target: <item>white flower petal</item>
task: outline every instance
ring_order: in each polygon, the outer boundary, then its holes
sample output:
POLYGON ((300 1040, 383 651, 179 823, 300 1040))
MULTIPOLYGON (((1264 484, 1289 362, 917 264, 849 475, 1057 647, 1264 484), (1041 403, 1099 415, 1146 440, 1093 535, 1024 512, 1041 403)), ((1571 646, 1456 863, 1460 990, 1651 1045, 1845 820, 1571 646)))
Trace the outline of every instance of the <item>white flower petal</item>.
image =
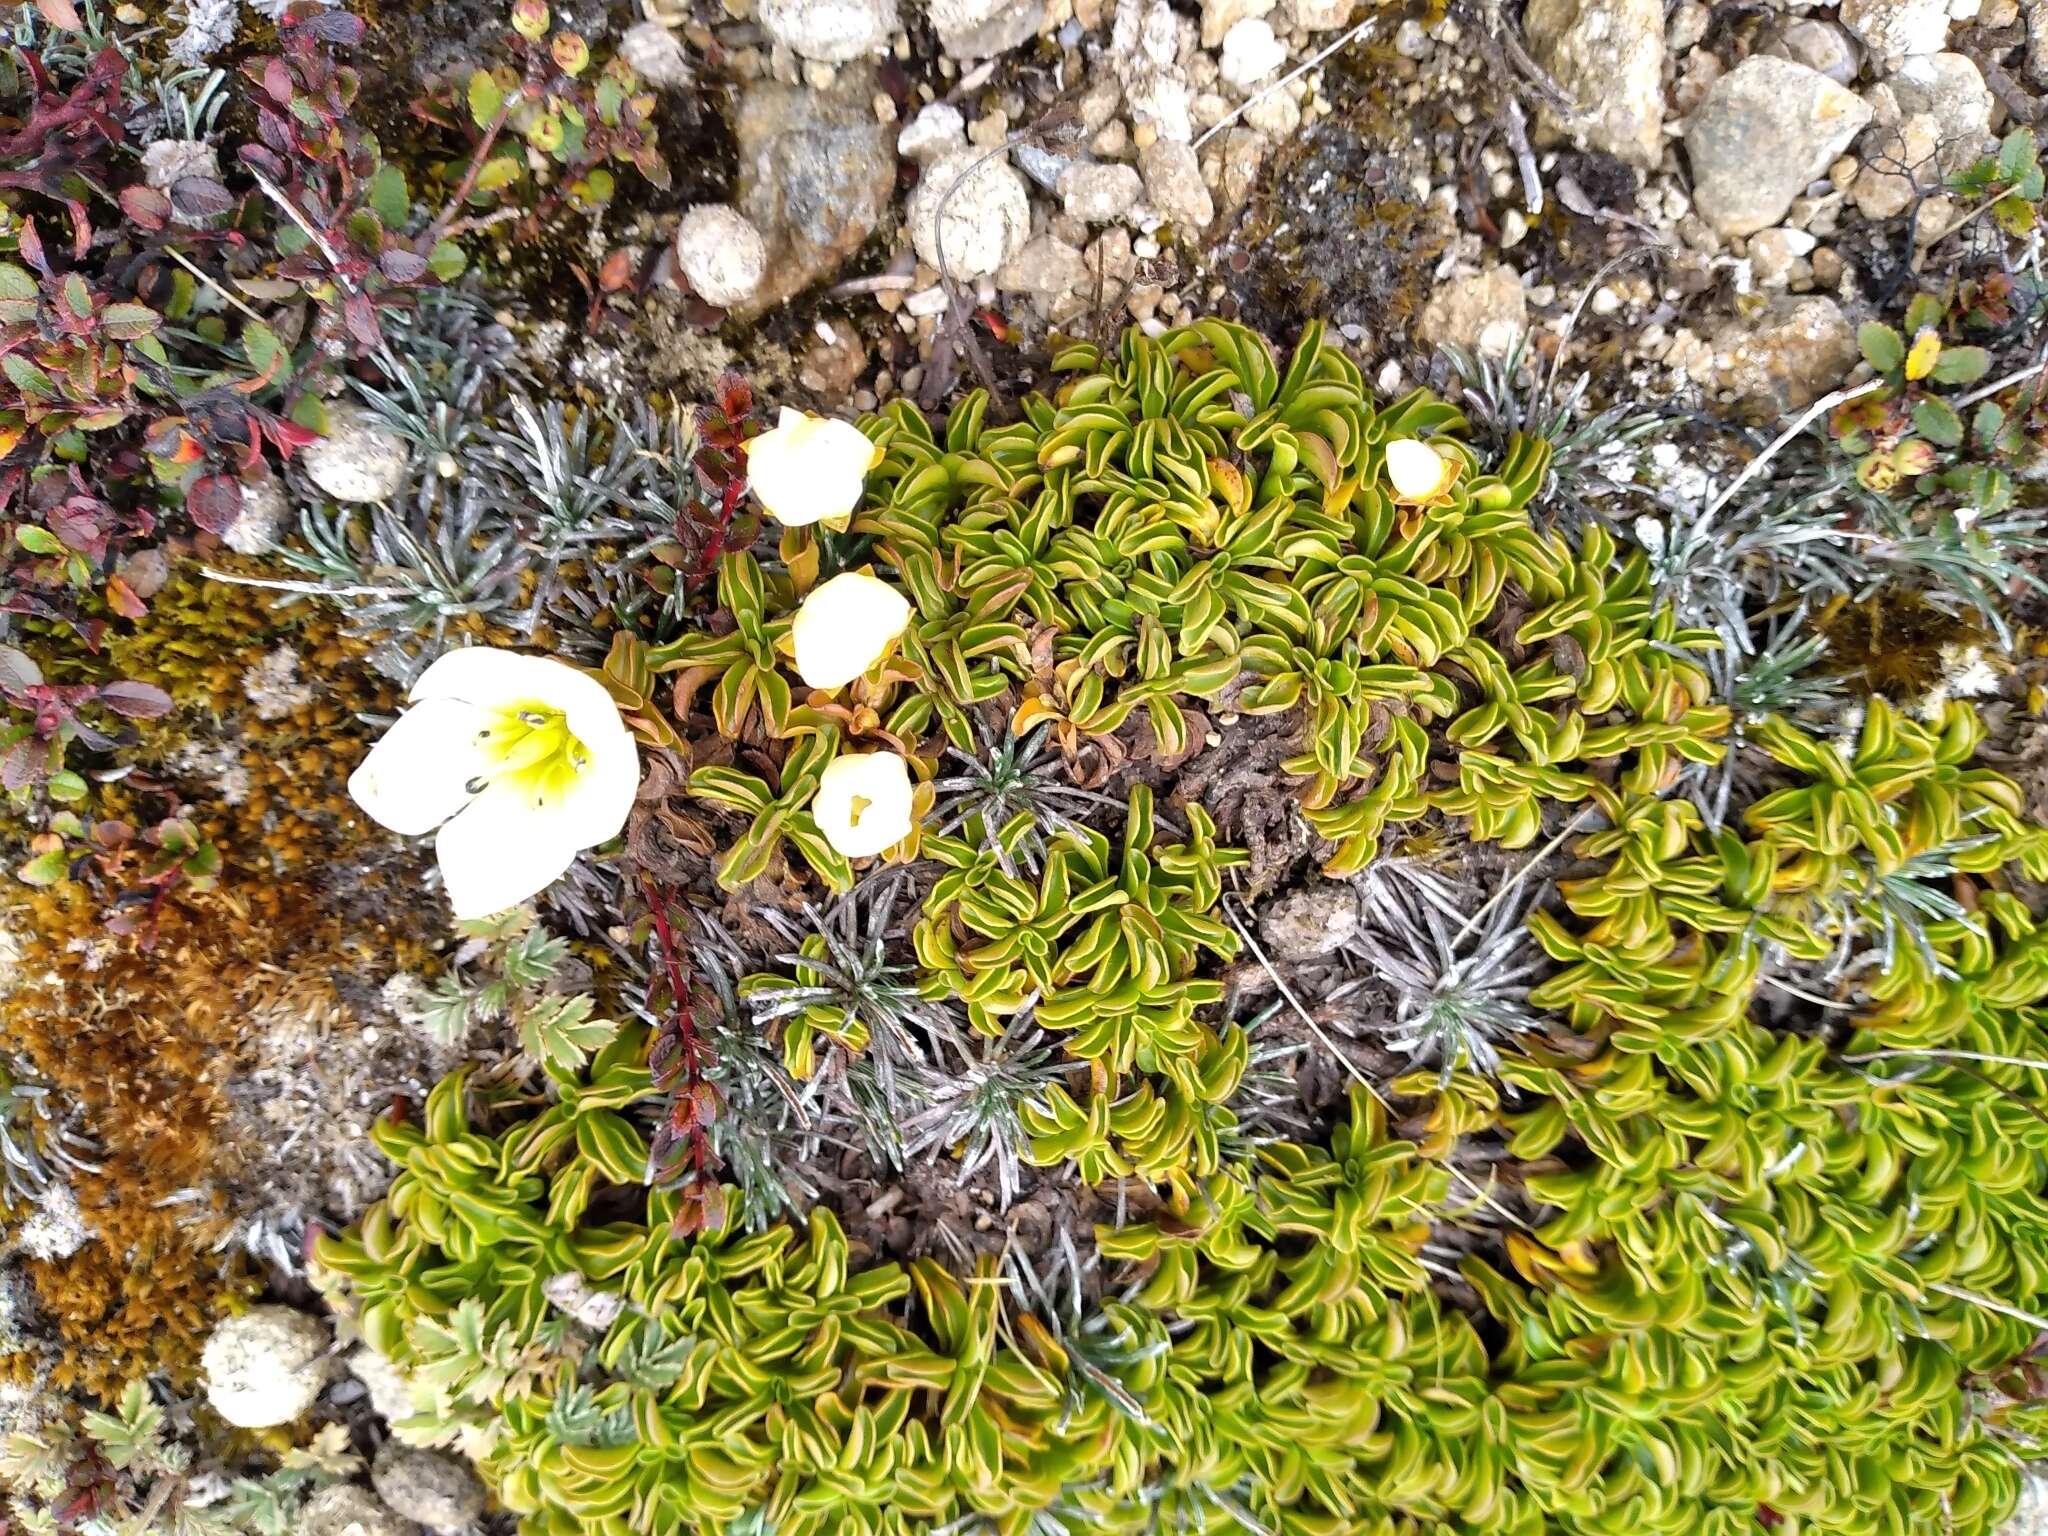
POLYGON ((859 504, 866 476, 876 460, 875 444, 849 422, 810 415, 784 407, 776 427, 746 443, 748 481, 756 497, 777 520, 790 527, 847 517, 859 504))
POLYGON ((455 699, 439 698, 408 710, 375 745, 347 782, 350 795, 370 817, 388 829, 404 835, 421 835, 434 829, 464 807, 471 797, 467 784, 486 769, 486 760, 477 743, 477 733, 488 724, 489 715, 455 699))
POLYGON ((851 859, 878 855, 910 834, 912 827, 913 789, 904 757, 892 752, 839 755, 824 769, 810 810, 829 844, 851 859))
MULTIPOLYGON (((640 778, 637 744, 613 711, 611 731, 576 731, 591 756, 587 768, 570 785, 564 803, 548 812, 562 835, 577 849, 595 846, 617 835, 624 824, 636 796, 640 778)), ((577 716, 569 716, 574 731, 577 716)))
POLYGON ((844 572, 814 589, 800 606, 791 625, 796 667, 807 686, 828 691, 845 685, 870 669, 907 625, 912 611, 905 597, 887 584, 863 572, 844 572))
POLYGON ((1447 474, 1447 465, 1441 456, 1425 442, 1411 438, 1390 440, 1385 446, 1385 461, 1388 477, 1397 495, 1406 500, 1420 500, 1434 495, 1441 489, 1447 474))
POLYGON ((441 827, 436 842, 437 856, 454 916, 462 920, 484 917, 516 905, 543 890, 569 868, 579 850, 563 833, 564 822, 545 815, 535 816, 523 795, 509 785, 493 784, 441 827))

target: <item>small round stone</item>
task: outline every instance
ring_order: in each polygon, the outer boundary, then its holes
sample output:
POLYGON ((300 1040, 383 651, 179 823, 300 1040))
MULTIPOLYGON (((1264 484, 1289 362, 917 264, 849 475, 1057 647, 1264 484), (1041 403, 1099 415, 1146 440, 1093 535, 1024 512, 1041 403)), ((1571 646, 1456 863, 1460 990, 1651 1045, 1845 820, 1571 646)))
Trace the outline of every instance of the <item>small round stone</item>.
POLYGON ((329 405, 327 433, 301 451, 298 463, 317 487, 337 501, 359 503, 391 500, 405 485, 409 456, 405 441, 387 428, 367 407, 345 399, 329 405))
POLYGON ((435 1531, 459 1529, 475 1520, 484 1510, 485 1490, 475 1473, 464 1463, 446 1454, 389 1441, 377 1453, 370 1475, 378 1496, 395 1512, 435 1531))
POLYGON ((676 235, 677 262, 693 290, 708 303, 724 307, 743 302, 757 291, 766 267, 766 247, 762 235, 748 219, 726 204, 695 205, 684 215, 676 235))
POLYGON ((906 218, 920 259, 954 280, 969 280, 993 273, 1021 249, 1030 233, 1030 206, 1024 178, 1003 159, 972 148, 950 154, 930 166, 909 199, 906 218))
POLYGON ((328 1331, 319 1320, 287 1306, 261 1305, 219 1323, 205 1345, 201 1356, 208 1402, 229 1424, 243 1428, 267 1428, 294 1422, 312 1406, 329 1378, 328 1331))
POLYGON ((419 1536, 418 1526, 389 1509, 370 1491, 356 1484, 342 1483, 319 1489, 308 1500, 300 1514, 293 1536, 419 1536))

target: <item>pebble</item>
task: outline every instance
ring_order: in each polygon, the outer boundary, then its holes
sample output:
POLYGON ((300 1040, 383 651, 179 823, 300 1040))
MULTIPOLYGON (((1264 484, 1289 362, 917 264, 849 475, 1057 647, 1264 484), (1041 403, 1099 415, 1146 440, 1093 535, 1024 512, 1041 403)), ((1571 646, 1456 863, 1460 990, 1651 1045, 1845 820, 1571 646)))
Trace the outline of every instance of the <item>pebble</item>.
POLYGON ((1809 183, 1821 175, 1872 117, 1870 105, 1814 69, 1782 58, 1755 54, 1716 81, 1692 117, 1685 139, 1693 177, 1693 198, 1698 211, 1722 238, 1749 234, 1778 222, 1809 183))
POLYGON ((418 1527, 386 1506, 368 1490, 351 1483, 338 1483, 316 1490, 301 1508, 292 1536, 418 1536, 418 1527))
POLYGON ((263 1429, 292 1423, 313 1406, 329 1378, 330 1362, 326 1353, 330 1340, 326 1327, 316 1318, 284 1305, 257 1305, 218 1324, 204 1346, 201 1361, 207 1401, 226 1422, 238 1428, 263 1429))
POLYGON ((1247 17, 1233 24, 1223 41, 1220 69, 1221 78, 1243 90, 1253 89, 1286 61, 1287 53, 1268 22, 1258 17, 1247 17))
POLYGON ((965 147, 965 120, 960 110, 951 104, 936 102, 925 105, 900 132, 897 143, 898 152, 904 157, 924 163, 965 147))
POLYGON ((724 204, 700 204, 686 211, 674 237, 678 265, 693 289, 705 302, 722 307, 736 305, 751 297, 757 290, 766 269, 767 247, 758 229, 738 211, 724 204))
POLYGON ((1294 0, 1293 7, 1296 25, 1310 32, 1328 31, 1350 25, 1359 0, 1294 0))
POLYGON ((1214 216, 1213 200, 1202 178, 1198 155, 1187 142, 1158 139, 1139 152, 1138 165, 1143 179, 1146 201, 1162 217, 1191 232, 1206 228, 1214 216))
POLYGON ((370 1475, 377 1494, 393 1512, 435 1531, 457 1530, 478 1518, 485 1508, 485 1489, 475 1473, 464 1462, 432 1450, 412 1448, 390 1439, 377 1451, 370 1475))
MULTIPOLYGON (((1976 61, 1961 53, 1945 52, 1905 59, 1889 81, 1874 89, 1871 96, 1888 91, 1902 113, 1927 113, 1936 120, 1940 142, 1939 172, 1946 177, 1962 172, 1990 148, 1993 96, 1976 61)), ((1879 108, 1879 119, 1887 115, 1879 108)))
POLYGON ((1567 134, 1582 144, 1650 170, 1656 166, 1663 150, 1663 76, 1666 53, 1666 27, 1662 0, 1531 0, 1524 24, 1533 55, 1586 110, 1572 115, 1546 110, 1538 116, 1541 136, 1552 140, 1567 134))
POLYGON ((1096 223, 1108 222, 1124 216, 1137 202, 1143 186, 1139 171, 1128 164, 1076 162, 1067 166, 1058 178, 1057 189, 1066 213, 1073 217, 1096 223))
POLYGON ((828 63, 842 63, 884 49, 899 26, 896 0, 758 0, 757 21, 770 40, 803 58, 828 63))
POLYGON ((694 76, 681 43, 667 27, 656 21, 642 21, 628 28, 621 36, 619 54, 644 83, 660 88, 683 88, 694 84, 694 76))
POLYGON ((1030 232, 1030 208, 1024 179, 1002 156, 988 158, 977 148, 951 154, 930 166, 909 199, 905 218, 920 259, 958 281, 993 273, 1022 247, 1030 232), (944 233, 941 262, 941 222, 944 233))
POLYGON ((1216 49, 1234 25, 1244 18, 1263 18, 1273 11, 1276 0, 1203 0, 1201 7, 1201 46, 1206 49, 1216 49))
POLYGON ((1843 86, 1852 86, 1860 69, 1860 57, 1856 43, 1842 27, 1818 18, 1801 17, 1789 20, 1777 30, 1764 47, 1764 52, 1802 64, 1819 72, 1843 86))
POLYGON ((198 140, 159 139, 149 143, 143 150, 141 161, 145 183, 153 189, 168 193, 176 182, 190 177, 219 182, 221 174, 217 153, 213 146, 198 140))
POLYGON ((1517 274, 1505 265, 1496 264, 1475 275, 1451 279, 1439 285, 1418 318, 1417 329, 1421 339, 1432 346, 1456 345, 1492 358, 1505 357, 1528 327, 1527 297, 1517 274))
POLYGON ((1347 945, 1357 934, 1362 923, 1358 891, 1348 883, 1324 881, 1299 888, 1273 901, 1260 916, 1260 932, 1269 953, 1277 961, 1300 962, 1326 957, 1347 945))
POLYGON ((1866 45, 1876 62, 1885 70, 1893 69, 1908 56, 1938 52, 1945 48, 1950 21, 1948 0, 1842 0, 1838 12, 1840 21, 1866 45))
POLYGON ((1916 113, 1895 124, 1877 126, 1865 137, 1862 149, 1863 163, 1849 191, 1865 219, 1886 220, 1902 214, 1922 194, 1936 190, 1941 183, 1936 157, 1941 144, 1940 124, 1927 113, 1916 113))
POLYGON ((265 472, 260 479, 242 481, 242 500, 234 521, 222 535, 223 542, 238 553, 253 556, 265 554, 276 548, 289 515, 289 507, 281 481, 277 476, 265 472))
POLYGON ((1047 19, 1043 0, 930 0, 928 12, 944 53, 955 59, 971 61, 998 55, 1033 39, 1047 19))
POLYGON ((1695 382, 1732 393, 1741 402, 1781 413, 1800 409, 1838 385, 1860 357, 1854 330, 1833 299, 1819 296, 1775 299, 1757 316, 1730 316, 1721 321, 1710 337, 1709 355, 1695 360, 1691 370, 1695 382))
POLYGON ((390 501, 405 485, 409 460, 407 445, 366 406, 349 399, 329 404, 327 434, 300 451, 297 462, 314 485, 338 502, 356 503, 390 501))

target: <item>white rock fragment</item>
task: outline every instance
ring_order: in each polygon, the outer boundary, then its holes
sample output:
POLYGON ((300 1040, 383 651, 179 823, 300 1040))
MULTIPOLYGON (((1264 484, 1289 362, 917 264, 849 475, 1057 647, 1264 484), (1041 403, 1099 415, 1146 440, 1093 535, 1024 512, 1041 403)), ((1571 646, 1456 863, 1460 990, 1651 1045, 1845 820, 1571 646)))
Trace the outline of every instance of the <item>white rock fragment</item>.
POLYGON ((764 238, 751 222, 731 206, 705 203, 688 209, 678 227, 675 242, 677 263, 692 289, 709 304, 727 307, 743 302, 755 293, 765 272, 767 256, 764 238))
POLYGON ((265 1429, 294 1422, 313 1405, 326 1383, 330 1371, 328 1331, 319 1320, 285 1305, 261 1305, 220 1322, 201 1352, 207 1402, 230 1424, 239 1428, 265 1429))
POLYGON ((1201 174, 1199 158, 1190 144, 1160 137, 1139 152, 1138 163, 1144 183, 1145 198, 1155 212, 1193 234, 1207 226, 1214 217, 1214 202, 1201 174))
POLYGON ((436 1532, 461 1529, 483 1514, 486 1490, 474 1472, 460 1460, 435 1451, 404 1446, 395 1440, 386 1442, 377 1453, 371 1471, 371 1481, 379 1497, 396 1513, 436 1532))
POLYGON ((949 154, 929 167, 908 201, 906 219, 919 259, 955 280, 968 280, 993 273, 1022 247, 1030 232, 1030 208, 1024 178, 1000 156, 985 158, 982 150, 970 149, 949 154))
POLYGON ((289 508, 281 482, 275 475, 265 474, 261 479, 242 482, 242 502, 234 520, 222 535, 223 542, 238 553, 254 556, 264 554, 276 548, 289 515, 289 508))
POLYGON ((966 146, 964 116, 958 108, 948 103, 935 102, 925 105, 900 132, 897 145, 900 156, 926 164, 966 146))
POLYGON ((666 26, 654 21, 643 21, 628 28, 621 36, 619 54, 642 81, 657 88, 682 88, 693 84, 694 77, 680 40, 666 26))
POLYGON ((368 1391, 372 1407, 387 1423, 395 1424, 416 1414, 411 1379, 403 1368, 364 1344, 352 1351, 345 1361, 349 1373, 368 1391))
POLYGON ((1224 39, 1220 63, 1220 74, 1225 81, 1243 90, 1252 90, 1286 62, 1287 52, 1275 34, 1271 25, 1261 17, 1246 17, 1233 25, 1224 39))
POLYGON ((769 38, 802 58, 827 63, 843 63, 884 48, 900 26, 895 0, 759 0, 755 17, 769 38))
POLYGON ((1122 217, 1135 205, 1143 186, 1139 171, 1130 165, 1077 162, 1066 167, 1058 177, 1057 189, 1068 215, 1090 222, 1108 222, 1122 217))
POLYGON ((306 474, 321 491, 338 501, 356 503, 386 501, 396 496, 405 484, 409 455, 404 441, 382 423, 366 406, 344 399, 328 406, 328 430, 323 437, 301 450, 298 461, 306 474))
POLYGON ((388 1508, 368 1490, 352 1483, 339 1483, 318 1490, 307 1500, 294 1529, 294 1536, 418 1536, 418 1527, 388 1508))

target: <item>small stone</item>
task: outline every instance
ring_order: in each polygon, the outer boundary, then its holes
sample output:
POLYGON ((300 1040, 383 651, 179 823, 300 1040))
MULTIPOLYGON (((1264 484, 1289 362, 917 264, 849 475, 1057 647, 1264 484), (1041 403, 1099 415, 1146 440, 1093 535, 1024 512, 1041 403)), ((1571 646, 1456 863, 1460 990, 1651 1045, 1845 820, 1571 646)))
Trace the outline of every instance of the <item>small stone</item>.
POLYGON ((1214 217, 1213 201, 1202 178, 1199 160, 1192 146, 1184 142, 1158 139, 1139 152, 1138 162, 1144 183, 1146 201, 1157 214, 1192 233, 1206 227, 1214 217))
POLYGON ((201 1360, 207 1400, 227 1423, 240 1428, 261 1429, 292 1423, 312 1407, 327 1382, 331 1365, 326 1353, 330 1341, 327 1329, 318 1319, 284 1305, 258 1305, 217 1325, 204 1347, 201 1360))
POLYGON ((1810 262, 1816 286, 1827 289, 1833 289, 1841 282, 1845 272, 1845 265, 1838 252, 1829 247, 1820 247, 1813 252, 1810 262))
POLYGON ((773 42, 806 59, 832 63, 844 62, 883 50, 899 27, 896 0, 758 0, 757 16, 761 28, 773 42))
POLYGON ((1937 165, 1943 178, 1963 172, 1990 148, 1993 96, 1976 62, 1961 53, 1946 52, 1907 58, 1886 85, 1902 113, 1927 113, 1937 122, 1940 145, 1937 165))
POLYGON ((553 1305, 581 1326, 595 1333, 602 1333, 609 1329, 624 1309, 626 1298, 617 1292, 595 1289, 580 1272, 566 1270, 549 1277, 542 1285, 542 1295, 553 1305))
POLYGON ((675 239, 677 264, 693 290, 707 303, 727 308, 750 298, 758 288, 767 266, 766 244, 757 228, 734 208, 721 204, 703 204, 689 208, 679 224, 675 239))
POLYGON ((1774 56, 1754 55, 1717 80, 1692 117, 1685 139, 1693 176, 1693 196, 1698 211, 1722 238, 1749 234, 1778 222, 1809 183, 1821 175, 1872 117, 1870 105, 1814 69, 1774 56))
POLYGON ((996 284, 1003 291, 1026 294, 1048 303, 1084 285, 1088 274, 1081 250, 1048 233, 1033 238, 996 273, 996 284))
POLYGON ((137 596, 145 600, 154 596, 167 584, 171 570, 170 558, 161 546, 151 546, 133 552, 124 558, 119 567, 119 574, 137 596))
POLYGON ((1214 50, 1223 42, 1226 35, 1237 22, 1248 17, 1265 17, 1273 10, 1276 0, 1203 0, 1201 8, 1201 47, 1214 50))
POLYGON ((1434 52, 1435 44, 1419 20, 1412 17, 1403 20, 1396 31, 1393 43, 1395 51, 1400 57, 1419 62, 1426 59, 1434 52))
POLYGON ((432 1450, 409 1447, 390 1439, 378 1450, 371 1469, 371 1480, 378 1496, 397 1514, 435 1531, 456 1530, 479 1518, 485 1507, 485 1489, 475 1473, 463 1462, 432 1450))
POLYGON ((1801 409, 1836 386, 1860 358, 1854 330, 1832 298, 1812 296, 1774 299, 1762 314, 1752 317, 1729 316, 1709 339, 1711 344, 1690 366, 1696 383, 1730 392, 1743 403, 1778 412, 1801 409))
POLYGON ((1800 230, 1773 228, 1750 237, 1747 249, 1753 275, 1758 285, 1765 288, 1781 289, 1787 286, 1797 269, 1797 263, 1811 252, 1817 243, 1812 235, 1800 230))
POLYGON ((365 1344, 356 1348, 346 1359, 347 1371, 367 1389, 373 1409, 388 1423, 396 1423, 416 1414, 410 1378, 402 1368, 365 1344))
POLYGON ((1233 25, 1224 39, 1220 64, 1221 77, 1227 82, 1244 90, 1250 90, 1276 71, 1287 59, 1286 49, 1278 40, 1270 24, 1261 18, 1247 17, 1233 25))
POLYGON ((965 119, 960 110, 951 104, 935 102, 927 105, 900 131, 897 143, 898 151, 903 157, 927 164, 936 159, 965 147, 965 119))
POLYGON ((1260 932, 1270 956, 1277 961, 1300 962, 1323 958, 1345 947, 1357 934, 1362 924, 1358 893, 1355 887, 1343 882, 1320 882, 1292 891, 1272 902, 1260 916, 1260 932))
POLYGON ((1358 0, 1294 0, 1295 24, 1311 33, 1332 30, 1350 25, 1358 0))
POLYGON ((221 175, 217 152, 211 144, 196 140, 158 139, 144 147, 141 160, 145 183, 152 189, 167 193, 180 180, 191 178, 219 182, 221 175))
POLYGON ((1012 157, 1017 166, 1036 184, 1048 191, 1056 191, 1062 177, 1076 162, 1071 158, 1053 153, 1035 144, 1020 142, 1011 147, 1012 157))
POLYGON ((946 157, 930 166, 909 198, 905 217, 919 258, 956 281, 992 274, 1024 245, 1030 231, 1030 208, 1024 178, 1001 157, 985 158, 980 150, 965 150, 946 157))
POLYGON ((1877 63, 1886 70, 1893 69, 1909 55, 1938 53, 1945 47, 1950 20, 1947 0, 1842 0, 1838 12, 1840 21, 1864 43, 1877 63))
POLYGON ((930 0, 929 14, 944 53, 956 59, 971 61, 998 55, 1033 39, 1047 20, 1043 0, 930 0))
POLYGON ((1517 274, 1506 265, 1495 264, 1476 275, 1453 279, 1439 285, 1417 319, 1417 335, 1429 346, 1455 345, 1495 359, 1505 357, 1527 329, 1527 298, 1517 274))
POLYGON ((2025 11, 2027 38, 2024 66, 2027 77, 2038 85, 2048 84, 2048 0, 2027 0, 2025 11))
POLYGON ((316 1490, 303 1506, 293 1530, 293 1536, 419 1536, 417 1526, 392 1511, 364 1487, 349 1483, 338 1483, 316 1490))
POLYGON ((1850 193, 1865 218, 1879 221, 1899 216, 1921 196, 1939 189, 1941 177, 1936 161, 1941 139, 1939 123, 1928 113, 1915 113, 1894 126, 1878 126, 1865 136, 1862 148, 1863 162, 1850 193))
POLYGON ((1142 191, 1142 180, 1138 170, 1129 165, 1078 162, 1068 165, 1058 178, 1057 189, 1068 215, 1095 223, 1108 222, 1122 217, 1135 205, 1142 191))
POLYGON ((666 26, 654 21, 643 21, 628 28, 621 36, 619 54, 642 81, 657 88, 685 88, 694 84, 694 76, 681 42, 666 26))
POLYGON ((1115 159, 1123 157, 1131 149, 1131 136, 1129 127, 1121 119, 1113 119, 1090 141, 1089 152, 1098 159, 1115 159))
POLYGON ((1302 114, 1299 103, 1292 90, 1282 88, 1259 96, 1247 105, 1243 120, 1252 127, 1277 140, 1290 136, 1299 128, 1302 114))
POLYGON ((265 554, 276 548, 289 515, 289 506, 281 483, 277 476, 265 472, 260 479, 242 482, 242 499, 234 521, 221 536, 228 547, 239 553, 252 556, 265 554))
POLYGON ((1860 54, 1856 43, 1842 27, 1816 18, 1803 17, 1786 21, 1764 46, 1763 52, 1802 64, 1823 74, 1843 86, 1852 86, 1860 66, 1860 54))
POLYGON ((1700 0, 1683 0, 1669 15, 1666 27, 1666 56, 1676 57, 1689 51, 1703 41, 1712 24, 1711 8, 1700 0))
POLYGON ((389 501, 405 486, 409 461, 407 445, 364 405, 346 399, 329 404, 327 434, 301 450, 297 460, 306 475, 322 492, 340 502, 359 503, 389 501))
POLYGON ((1533 55, 1582 106, 1581 112, 1567 115, 1544 111, 1538 125, 1551 140, 1567 134, 1585 146, 1652 170, 1663 149, 1663 74, 1666 52, 1664 7, 1660 0, 1531 0, 1524 23, 1533 55))
POLYGON ((1510 206, 1504 213, 1500 223, 1500 244, 1503 249, 1511 249, 1519 245, 1526 237, 1529 231, 1528 219, 1519 207, 1510 206))

